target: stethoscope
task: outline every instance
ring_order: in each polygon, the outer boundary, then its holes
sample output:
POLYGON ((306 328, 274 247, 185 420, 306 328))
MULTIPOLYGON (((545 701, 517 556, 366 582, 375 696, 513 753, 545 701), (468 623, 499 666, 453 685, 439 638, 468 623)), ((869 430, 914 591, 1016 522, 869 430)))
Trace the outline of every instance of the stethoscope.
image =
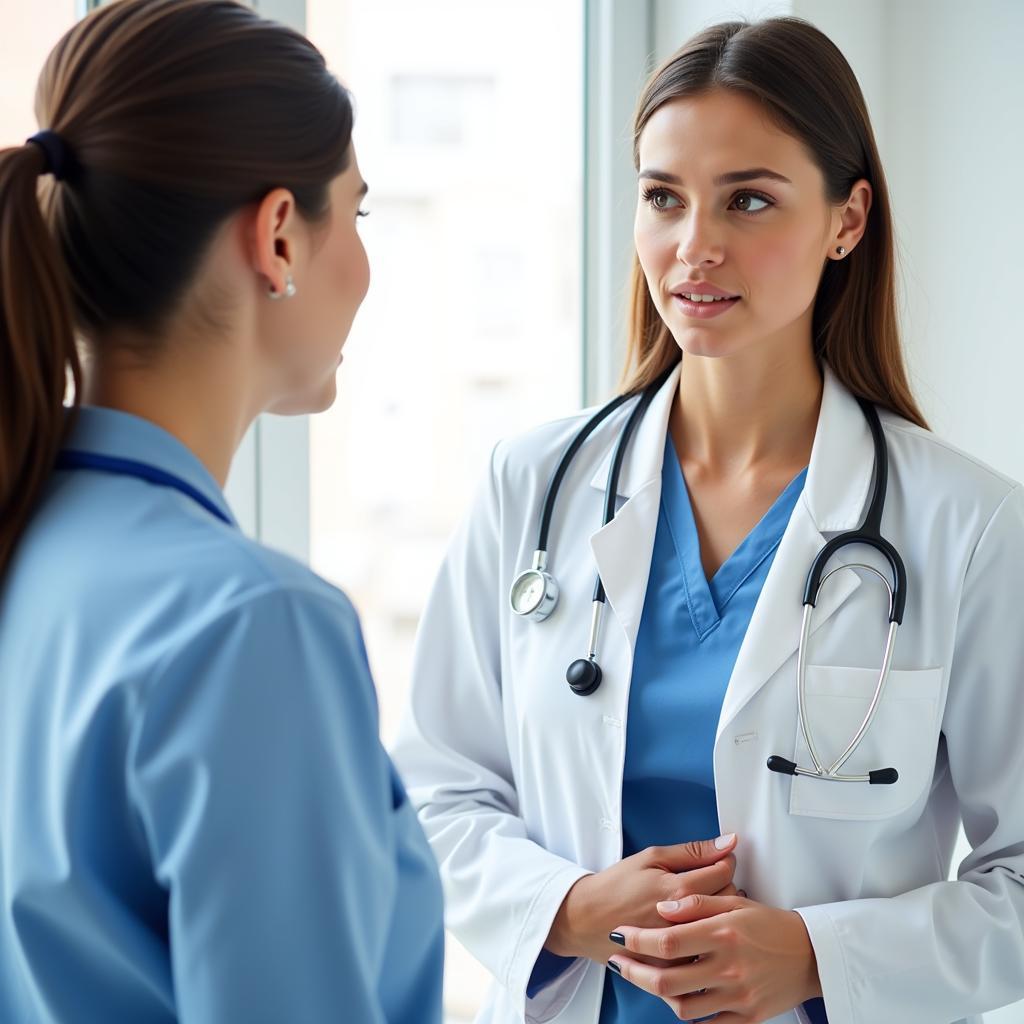
MULTIPOLYGON (((896 548, 880 534, 880 526, 887 488, 888 452, 877 411, 871 402, 857 398, 871 431, 874 451, 874 483, 870 504, 863 523, 856 529, 841 534, 826 543, 812 563, 805 586, 803 618, 798 650, 797 671, 799 722, 814 768, 805 768, 776 754, 768 758, 767 767, 775 772, 832 781, 892 784, 899 778, 895 768, 883 768, 856 775, 840 775, 840 769, 859 746, 876 715, 890 672, 895 639, 905 611, 907 582, 904 564, 896 548), (862 568, 880 578, 889 596, 889 630, 879 678, 865 716, 843 753, 826 767, 814 744, 806 704, 806 647, 810 633, 812 612, 824 583, 838 570, 862 568), (826 564, 841 548, 860 543, 876 549, 888 560, 894 585, 873 566, 862 563, 842 564, 825 573, 826 564)), ((637 400, 618 437, 606 486, 603 526, 614 518, 618 479, 631 436, 655 395, 675 369, 673 364, 641 391, 616 396, 590 417, 567 446, 548 484, 542 508, 539 536, 531 567, 516 576, 509 592, 513 613, 536 622, 546 619, 557 605, 560 588, 548 568, 547 540, 555 501, 568 467, 593 430, 626 401, 637 400)), ((598 574, 594 592, 588 655, 571 663, 565 677, 573 693, 584 697, 596 692, 603 674, 597 660, 599 634, 605 600, 604 586, 598 574)))

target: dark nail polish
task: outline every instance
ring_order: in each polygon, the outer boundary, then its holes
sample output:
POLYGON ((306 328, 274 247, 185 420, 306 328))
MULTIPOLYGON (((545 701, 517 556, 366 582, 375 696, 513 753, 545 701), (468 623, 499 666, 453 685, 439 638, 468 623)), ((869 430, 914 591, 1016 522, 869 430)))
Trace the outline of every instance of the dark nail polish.
POLYGON ((609 937, 610 941, 619 945, 625 946, 625 937, 621 933, 615 932, 610 932, 609 937))
POLYGON ((615 973, 621 976, 621 968, 616 962, 612 961, 608 961, 607 966, 615 973))

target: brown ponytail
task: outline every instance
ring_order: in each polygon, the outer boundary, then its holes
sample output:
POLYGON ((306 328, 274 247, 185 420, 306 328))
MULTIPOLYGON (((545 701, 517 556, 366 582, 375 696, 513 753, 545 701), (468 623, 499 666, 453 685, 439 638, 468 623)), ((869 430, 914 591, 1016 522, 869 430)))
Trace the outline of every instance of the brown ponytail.
MULTIPOLYGON (((640 96, 634 122, 634 161, 642 132, 654 112, 671 100, 721 88, 735 91, 757 100, 782 129, 803 142, 823 173, 827 200, 834 204, 846 199, 854 182, 864 177, 872 184, 873 198, 866 231, 859 245, 842 261, 827 260, 818 289, 811 325, 815 355, 826 361, 849 390, 895 412, 921 427, 928 427, 907 381, 896 310, 895 248, 888 190, 863 96, 849 63, 831 40, 811 24, 795 17, 776 17, 753 23, 731 22, 715 25, 696 35, 654 72, 640 96)), ((680 358, 679 349, 653 303, 638 259, 633 262, 626 361, 621 388, 628 392, 642 388, 680 358)))
POLYGON ((37 142, 0 151, 0 573, 4 572, 55 461, 67 416, 62 403, 70 380, 72 405, 78 401, 81 373, 74 339, 89 347, 117 326, 160 345, 218 227, 233 213, 279 187, 291 190, 299 213, 313 226, 328 221, 330 182, 347 168, 353 117, 350 96, 327 69, 321 53, 299 33, 262 17, 236 0, 119 0, 82 18, 56 45, 40 74, 35 105, 39 125, 57 134, 73 156, 65 181, 42 175, 48 156, 37 142))
POLYGON ((0 150, 0 511, 0 574, 7 567, 16 541, 26 523, 44 481, 50 473, 64 433, 65 417, 63 402, 70 376, 76 398, 80 387, 80 367, 74 341, 72 306, 63 258, 43 219, 37 193, 47 157, 37 144, 0 150))

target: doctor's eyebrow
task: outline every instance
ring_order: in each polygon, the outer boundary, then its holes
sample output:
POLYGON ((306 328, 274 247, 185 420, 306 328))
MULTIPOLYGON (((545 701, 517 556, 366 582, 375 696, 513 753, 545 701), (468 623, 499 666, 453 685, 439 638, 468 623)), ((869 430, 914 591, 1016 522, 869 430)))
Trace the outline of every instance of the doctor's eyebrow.
MULTIPOLYGON (((768 179, 787 184, 792 184, 791 180, 779 173, 764 167, 760 167, 723 173, 715 178, 713 184, 718 186, 759 179, 768 179)), ((638 177, 661 181, 666 183, 680 186, 684 184, 681 178, 673 174, 655 169, 644 169, 639 172, 638 177)))

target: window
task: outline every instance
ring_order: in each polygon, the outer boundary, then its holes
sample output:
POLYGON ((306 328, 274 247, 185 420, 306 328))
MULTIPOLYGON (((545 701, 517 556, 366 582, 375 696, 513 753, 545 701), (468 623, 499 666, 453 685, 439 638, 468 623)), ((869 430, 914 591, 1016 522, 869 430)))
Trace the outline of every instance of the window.
MULTIPOLYGON (((583 5, 527 0, 514 5, 472 0, 379 3, 374 0, 307 0, 307 33, 355 96, 355 150, 370 191, 366 206, 372 215, 361 223, 374 279, 347 345, 334 408, 309 420, 310 560, 314 569, 347 590, 361 614, 380 698, 384 742, 391 738, 407 696, 415 627, 450 536, 499 438, 579 407, 582 369, 581 296, 583 5)), ((472 1020, 489 978, 451 937, 448 944, 447 1007, 451 1021, 472 1020)))

